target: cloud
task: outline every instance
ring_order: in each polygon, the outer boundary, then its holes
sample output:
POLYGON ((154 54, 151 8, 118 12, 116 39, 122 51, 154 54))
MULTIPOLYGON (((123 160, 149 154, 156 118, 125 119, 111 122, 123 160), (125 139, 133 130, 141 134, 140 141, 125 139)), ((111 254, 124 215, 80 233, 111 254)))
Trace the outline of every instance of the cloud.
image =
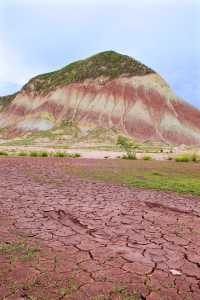
POLYGON ((18 53, 17 53, 11 49, 6 47, 6 45, 0 45, 0 81, 6 82, 5 81, 13 82, 20 85, 24 83, 24 81, 28 79, 30 75, 30 70, 28 70, 28 66, 24 66, 21 58, 18 53))

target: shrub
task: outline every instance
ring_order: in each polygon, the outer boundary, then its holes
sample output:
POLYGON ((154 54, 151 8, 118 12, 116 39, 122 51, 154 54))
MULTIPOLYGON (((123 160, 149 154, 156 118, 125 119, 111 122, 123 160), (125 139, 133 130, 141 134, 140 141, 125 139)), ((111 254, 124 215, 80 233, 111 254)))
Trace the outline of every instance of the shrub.
POLYGON ((152 160, 152 157, 150 156, 145 156, 144 155, 143 160, 147 161, 152 160))
POLYGON ((19 151, 18 156, 27 156, 27 153, 22 151, 23 152, 20 152, 19 151))
POLYGON ((191 156, 191 160, 194 162, 197 162, 199 159, 198 155, 194 152, 193 152, 191 156))
POLYGON ((163 176, 163 173, 157 172, 158 171, 154 171, 153 170, 152 175, 159 176, 163 176))
POLYGON ((38 156, 38 152, 36 151, 31 151, 30 154, 31 157, 37 157, 38 156))
POLYGON ((61 152, 56 152, 52 154, 54 155, 52 156, 59 157, 66 157, 73 158, 77 158, 81 156, 79 153, 73 153, 75 154, 71 153, 73 154, 69 153, 61 152))
POLYGON ((35 157, 48 157, 49 155, 50 154, 46 151, 32 151, 31 153, 30 151, 30 156, 35 157))
POLYGON ((124 155, 123 154, 122 159, 135 160, 137 159, 136 156, 132 155, 124 155))
POLYGON ((190 160, 190 158, 188 154, 182 154, 184 155, 180 155, 175 158, 176 162, 189 162, 190 160))
POLYGON ((8 156, 8 153, 4 151, 0 151, 0 156, 8 156))
POLYGON ((39 153, 40 155, 38 156, 44 157, 48 157, 48 152, 46 151, 41 151, 43 152, 39 153))
POLYGON ((122 150, 126 152, 126 155, 125 155, 121 158, 125 159, 129 159, 133 160, 136 159, 136 149, 140 148, 139 147, 139 145, 133 143, 133 141, 130 141, 127 137, 119 135, 117 141, 117 145, 119 145, 120 146, 122 150))
POLYGON ((54 155, 52 156, 59 157, 66 157, 67 154, 64 152, 56 152, 52 154, 54 155))
POLYGON ((199 158, 198 156, 195 152, 191 154, 186 154, 178 155, 175 160, 178 162, 187 162, 191 161, 196 162, 200 159, 199 158))

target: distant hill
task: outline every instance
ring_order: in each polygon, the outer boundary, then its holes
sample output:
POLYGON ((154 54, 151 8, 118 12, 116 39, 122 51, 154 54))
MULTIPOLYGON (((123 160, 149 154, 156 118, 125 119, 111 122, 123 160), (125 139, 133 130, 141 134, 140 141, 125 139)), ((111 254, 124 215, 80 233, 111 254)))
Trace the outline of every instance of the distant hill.
POLYGON ((93 129, 113 129, 123 134, 142 141, 157 141, 172 144, 200 144, 200 111, 195 108, 175 95, 166 82, 154 71, 131 57, 111 51, 106 51, 70 64, 59 70, 45 74, 39 75, 31 79, 18 93, 4 97, 0 97, 0 129, 5 129, 7 133, 16 135, 34 131, 55 129, 67 122, 73 123, 83 132, 93 129))

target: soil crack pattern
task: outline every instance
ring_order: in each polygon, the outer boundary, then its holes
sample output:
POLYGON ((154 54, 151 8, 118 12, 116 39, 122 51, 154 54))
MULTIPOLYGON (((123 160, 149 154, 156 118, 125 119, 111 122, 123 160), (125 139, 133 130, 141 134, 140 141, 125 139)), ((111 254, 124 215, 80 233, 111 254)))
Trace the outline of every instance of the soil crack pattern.
POLYGON ((139 300, 200 300, 200 201, 199 197, 183 196, 173 193, 127 187, 71 176, 66 170, 66 165, 81 164, 81 159, 75 162, 71 159, 53 158, 0 158, 1 179, 0 184, 0 265, 0 299, 24 299, 113 300, 139 300), (31 279, 31 284, 25 286, 21 283, 25 277, 31 279), (19 260, 18 256, 21 250, 23 254, 23 259, 19 260), (33 245, 39 245, 40 251, 34 249, 33 245), (34 259, 29 262, 30 257, 34 259))

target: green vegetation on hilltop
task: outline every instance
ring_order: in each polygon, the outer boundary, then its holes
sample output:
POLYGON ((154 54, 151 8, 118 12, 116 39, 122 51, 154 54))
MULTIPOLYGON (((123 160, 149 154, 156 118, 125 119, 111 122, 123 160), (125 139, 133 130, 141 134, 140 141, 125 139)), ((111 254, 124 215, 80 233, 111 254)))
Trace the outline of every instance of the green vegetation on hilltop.
POLYGON ((10 104, 15 97, 16 97, 17 93, 13 93, 15 94, 4 96, 0 96, 0 111, 2 106, 4 108, 6 107, 10 104))
POLYGON ((116 78, 121 75, 132 76, 141 76, 155 72, 136 60, 128 56, 117 53, 113 51, 107 51, 95 55, 88 58, 84 60, 80 60, 76 62, 70 64, 59 70, 52 72, 40 75, 33 78, 24 86, 24 89, 34 91, 37 93, 44 94, 54 89, 58 86, 69 84, 75 82, 81 82, 86 79, 94 79, 98 77, 103 76, 111 79, 116 78))

